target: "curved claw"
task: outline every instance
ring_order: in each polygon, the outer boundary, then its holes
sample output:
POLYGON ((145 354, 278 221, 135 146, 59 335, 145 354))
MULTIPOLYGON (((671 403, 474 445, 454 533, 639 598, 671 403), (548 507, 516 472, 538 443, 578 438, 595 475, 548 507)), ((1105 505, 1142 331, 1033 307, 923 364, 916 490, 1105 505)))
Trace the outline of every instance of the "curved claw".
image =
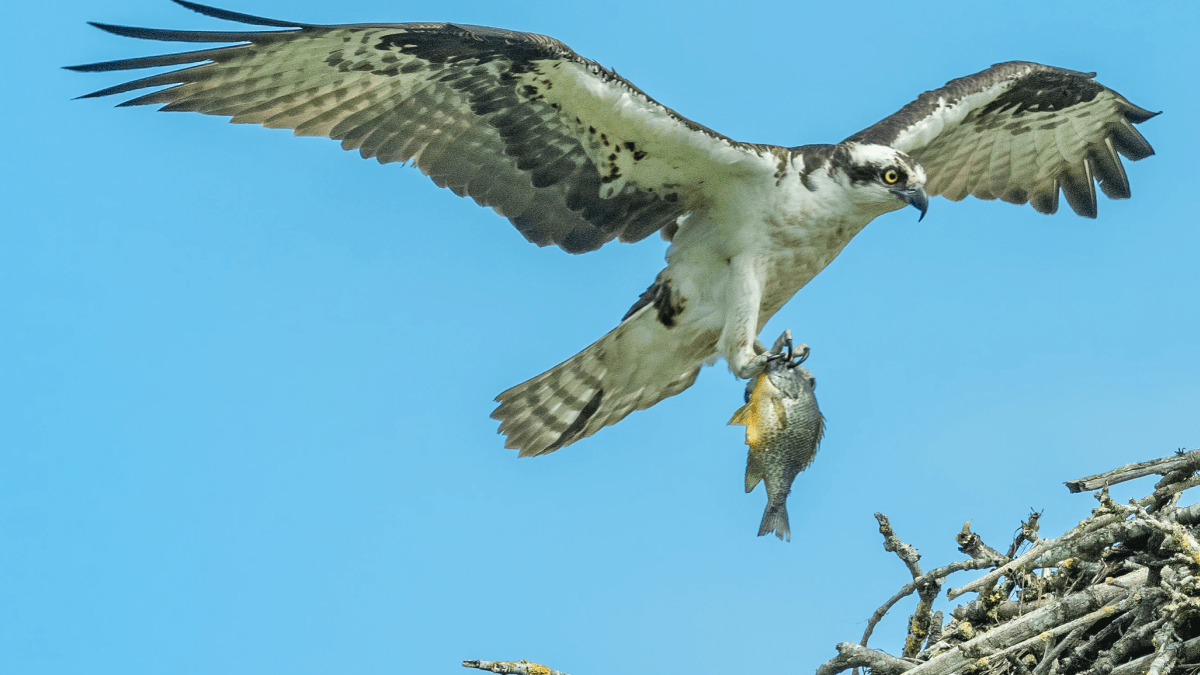
POLYGON ((804 343, 797 345, 793 342, 792 334, 790 330, 784 330, 770 350, 759 353, 754 359, 746 364, 742 369, 734 372, 739 377, 745 379, 753 378, 764 371, 769 363, 779 360, 784 360, 788 368, 793 368, 803 363, 809 357, 810 349, 808 345, 804 343))
POLYGON ((811 351, 808 345, 803 342, 794 349, 795 359, 794 361, 789 361, 788 366, 793 368, 803 363, 809 356, 811 351))
POLYGON ((783 360, 790 363, 794 356, 794 351, 792 342, 789 339, 784 346, 768 353, 768 361, 783 360))

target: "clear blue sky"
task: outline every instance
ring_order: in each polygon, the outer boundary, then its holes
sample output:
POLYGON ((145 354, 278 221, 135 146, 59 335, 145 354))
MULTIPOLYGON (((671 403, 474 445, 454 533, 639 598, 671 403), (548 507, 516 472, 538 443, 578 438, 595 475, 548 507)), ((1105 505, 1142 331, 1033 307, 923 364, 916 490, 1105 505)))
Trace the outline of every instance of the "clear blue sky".
MULTIPOLYGON (((952 537, 967 518, 989 543, 1002 549, 1030 507, 1045 509, 1043 533, 1056 534, 1088 514, 1090 496, 1068 496, 1060 481, 1200 445, 1200 230, 1195 213, 1200 172, 1198 18, 1194 3, 922 3, 758 2, 719 7, 692 3, 431 2, 228 0, 230 10, 317 23, 450 20, 546 33, 614 69, 677 111, 737 139, 786 145, 837 141, 895 111, 922 91, 1003 60, 1024 59, 1086 71, 1160 116, 1140 127, 1159 155, 1127 166, 1134 199, 1101 202, 1097 221, 994 202, 934 200, 923 223, 910 208, 878 219, 766 326, 767 342, 787 327, 808 344, 828 431, 815 464, 798 478, 790 502, 793 542, 754 537, 766 496, 742 494, 743 428, 724 426, 743 393, 723 364, 706 370, 692 389, 550 457, 517 461, 488 418, 494 394, 559 362, 611 328, 661 267, 666 244, 655 238, 578 257, 530 245, 499 216, 437 188, 414 169, 363 161, 332 143, 195 115, 170 115, 70 98, 121 81, 121 74, 83 75, 57 67, 182 49, 103 35, 84 21, 217 30, 228 26, 161 0, 18 3, 6 10, 3 201, 0 235, 0 671, 20 674, 458 673, 460 659, 533 659, 577 675, 617 672, 726 673, 749 667, 807 673, 861 633, 869 614, 908 579, 905 567, 883 549, 871 513, 882 510, 931 567, 959 558, 952 537)), ((877 633, 876 644, 895 649, 911 600, 877 633)), ((1149 479, 1119 494, 1149 491, 1149 479)))

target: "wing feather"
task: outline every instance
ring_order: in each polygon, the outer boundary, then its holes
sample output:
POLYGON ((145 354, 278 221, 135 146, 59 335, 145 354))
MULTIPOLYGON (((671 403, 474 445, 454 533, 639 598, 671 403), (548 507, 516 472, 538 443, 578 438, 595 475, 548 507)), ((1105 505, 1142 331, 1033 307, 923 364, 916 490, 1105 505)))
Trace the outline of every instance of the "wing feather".
POLYGON ((990 192, 994 198, 999 198, 1007 193, 1009 184, 1013 176, 1012 145, 1011 138, 997 138, 992 145, 991 156, 988 162, 990 167, 988 185, 990 192))
POLYGON ((1113 139, 1109 137, 1104 139, 1104 147, 1098 150, 1095 156, 1098 169, 1097 173, 1100 177, 1102 191, 1109 197, 1114 199, 1127 198, 1131 195, 1129 182, 1123 166, 1113 145, 1113 139))
POLYGON ((893 115, 847 139, 851 141, 889 145, 910 155, 926 169, 928 192, 958 201, 969 194, 982 199, 1001 199, 1015 203, 1030 202, 1040 213, 1056 212, 1060 189, 1075 212, 1088 218, 1097 216, 1096 181, 1106 196, 1117 199, 1130 197, 1129 183, 1119 155, 1135 161, 1154 154, 1150 145, 1133 126, 1157 115, 1139 107, 1093 79, 1095 75, 1025 62, 1000 63, 980 73, 951 81, 946 86, 925 93, 893 115))
POLYGON ((438 184, 507 216, 528 239, 540 245, 555 244, 570 252, 590 251, 615 238, 634 242, 674 222, 689 209, 704 180, 722 172, 774 169, 771 148, 734 142, 660 105, 629 82, 548 37, 484 27, 425 23, 322 26, 262 18, 178 0, 179 4, 209 16, 273 29, 258 31, 182 31, 93 24, 115 35, 160 41, 239 44, 196 51, 75 66, 74 71, 103 72, 158 67, 185 67, 95 91, 85 97, 106 96, 159 87, 120 105, 159 104, 164 111, 190 111, 231 117, 233 122, 294 129, 295 134, 327 136, 382 163, 412 161, 438 184))

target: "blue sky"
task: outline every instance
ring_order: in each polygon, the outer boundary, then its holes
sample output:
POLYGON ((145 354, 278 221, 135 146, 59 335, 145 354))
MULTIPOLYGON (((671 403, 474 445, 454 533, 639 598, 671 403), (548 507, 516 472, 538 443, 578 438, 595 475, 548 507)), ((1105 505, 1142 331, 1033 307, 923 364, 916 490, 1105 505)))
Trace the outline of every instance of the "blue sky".
MULTIPOLYGON (((910 208, 878 219, 765 327, 767 343, 786 327, 808 344, 828 431, 815 464, 798 478, 790 502, 793 542, 754 537, 766 496, 742 494, 743 428, 724 426, 743 393, 723 364, 706 370, 692 389, 550 457, 516 460, 489 419, 494 394, 559 362, 611 328, 661 267, 665 244, 655 238, 578 257, 530 245, 499 216, 436 188, 414 169, 363 161, 332 143, 195 115, 167 115, 70 98, 121 81, 121 76, 69 73, 58 66, 173 51, 179 47, 121 39, 85 26, 86 20, 170 28, 222 29, 228 26, 160 0, 22 3, 7 10, 5 127, 0 252, 0 533, 0 671, 15 673, 456 673, 461 659, 533 659, 577 675, 615 671, 718 673, 751 666, 807 672, 833 655, 836 642, 858 639, 871 612, 909 579, 903 565, 884 550, 871 513, 882 510, 930 568, 959 558, 952 537, 966 519, 992 545, 1003 549, 1029 508, 1044 509, 1043 534, 1057 534, 1089 513, 1091 497, 1067 495, 1061 481, 1200 445, 1200 229, 1196 222, 1199 11, 1190 3, 926 3, 607 3, 240 0, 227 8, 314 23, 447 20, 546 33, 616 70, 665 104, 736 139, 789 145, 837 141, 895 111, 922 91, 1003 60, 1023 59, 1091 72, 1140 106, 1166 113, 1140 127, 1159 154, 1127 166, 1134 199, 1101 202, 1097 221, 994 202, 934 200, 923 223, 910 208)), ((896 649, 911 599, 875 633, 874 644, 896 649)), ((1148 492, 1147 478, 1118 495, 1148 492)))

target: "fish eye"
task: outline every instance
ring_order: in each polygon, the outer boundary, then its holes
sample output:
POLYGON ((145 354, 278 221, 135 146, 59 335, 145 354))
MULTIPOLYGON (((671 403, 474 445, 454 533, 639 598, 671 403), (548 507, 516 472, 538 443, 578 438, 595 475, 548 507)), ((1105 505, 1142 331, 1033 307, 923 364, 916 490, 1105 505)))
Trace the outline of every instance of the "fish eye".
POLYGON ((890 185, 897 183, 899 179, 899 175, 896 169, 892 168, 889 168, 882 174, 882 178, 884 182, 890 185))

